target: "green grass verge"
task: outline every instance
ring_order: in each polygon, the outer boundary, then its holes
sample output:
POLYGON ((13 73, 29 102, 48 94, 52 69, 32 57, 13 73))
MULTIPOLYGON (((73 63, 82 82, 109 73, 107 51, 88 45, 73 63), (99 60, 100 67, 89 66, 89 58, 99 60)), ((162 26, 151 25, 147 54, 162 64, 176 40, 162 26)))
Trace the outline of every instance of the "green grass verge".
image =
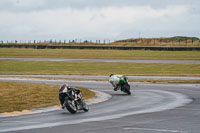
MULTIPOLYGON (((33 108, 37 108, 46 107, 50 106, 59 105, 58 92, 59 86, 57 85, 51 85, 37 84, 27 83, 7 82, 0 82, 0 92, 1 90, 0 97, 0 113, 6 112, 19 111, 25 110, 29 110, 33 108)), ((92 97, 95 95, 94 92, 90 91, 87 89, 83 88, 79 88, 82 92, 84 99, 87 99, 92 97)))
POLYGON ((135 50, 90 50, 84 49, 86 50, 74 49, 38 49, 10 48, 0 48, 0 57, 29 57, 42 58, 40 57, 47 58, 74 58, 101 59, 167 59, 190 60, 200 60, 200 52, 198 51, 155 51, 135 50))
POLYGON ((150 63, 116 63, 88 62, 63 62, 49 61, 51 62, 45 61, 0 61, 0 74, 22 74, 20 75, 29 74, 50 74, 57 75, 64 74, 85 75, 108 75, 111 73, 115 73, 129 75, 159 75, 180 76, 200 76, 200 64, 182 64, 150 63))

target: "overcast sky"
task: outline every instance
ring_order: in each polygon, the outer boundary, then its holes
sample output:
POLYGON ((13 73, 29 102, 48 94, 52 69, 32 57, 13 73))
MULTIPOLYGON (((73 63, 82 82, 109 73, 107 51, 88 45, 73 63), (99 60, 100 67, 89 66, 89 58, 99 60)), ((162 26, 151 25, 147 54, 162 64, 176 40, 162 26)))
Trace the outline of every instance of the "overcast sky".
POLYGON ((79 39, 86 40, 107 39, 116 40, 129 38, 146 37, 159 37, 182 36, 191 36, 200 37, 200 0, 0 0, 0 40, 46 40, 53 39, 60 40, 79 39))

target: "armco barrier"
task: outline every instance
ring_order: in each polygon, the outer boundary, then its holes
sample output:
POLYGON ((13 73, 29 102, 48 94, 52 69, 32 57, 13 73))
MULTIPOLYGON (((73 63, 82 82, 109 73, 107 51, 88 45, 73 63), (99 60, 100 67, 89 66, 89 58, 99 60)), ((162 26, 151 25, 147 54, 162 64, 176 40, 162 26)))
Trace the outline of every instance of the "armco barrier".
POLYGON ((140 46, 142 47, 137 46, 139 47, 129 46, 88 46, 78 45, 74 46, 70 45, 18 45, 20 44, 16 45, 10 44, 12 45, 0 45, 0 48, 26 48, 43 49, 108 49, 125 50, 156 50, 173 51, 190 51, 194 50, 199 51, 200 49, 200 47, 144 47, 140 46))

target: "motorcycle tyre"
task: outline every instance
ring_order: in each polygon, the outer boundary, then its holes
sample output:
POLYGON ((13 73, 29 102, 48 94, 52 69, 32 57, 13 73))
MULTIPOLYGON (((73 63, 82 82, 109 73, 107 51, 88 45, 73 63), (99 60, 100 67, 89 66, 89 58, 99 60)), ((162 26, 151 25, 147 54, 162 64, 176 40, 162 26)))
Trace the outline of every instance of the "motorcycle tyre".
POLYGON ((66 108, 70 113, 75 114, 77 111, 77 107, 74 105, 72 105, 71 100, 66 100, 65 107, 66 105, 66 108))
POLYGON ((129 95, 131 95, 131 94, 130 90, 128 90, 125 92, 129 95))
POLYGON ((86 112, 90 111, 89 110, 89 108, 87 104, 83 101, 83 110, 86 112))
POLYGON ((122 85, 122 89, 121 90, 129 95, 131 95, 130 86, 127 82, 126 84, 122 85))

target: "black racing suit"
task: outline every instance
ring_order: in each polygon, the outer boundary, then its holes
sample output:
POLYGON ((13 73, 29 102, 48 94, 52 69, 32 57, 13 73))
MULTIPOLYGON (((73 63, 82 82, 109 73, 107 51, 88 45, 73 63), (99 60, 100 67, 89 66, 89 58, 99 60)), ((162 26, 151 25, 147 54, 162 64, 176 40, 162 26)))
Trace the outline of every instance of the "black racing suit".
MULTIPOLYGON (((61 106, 63 106, 65 99, 65 98, 67 95, 67 94, 62 92, 63 88, 64 87, 66 86, 61 86, 61 88, 59 90, 59 98, 61 106)), ((75 90, 75 92, 77 95, 81 94, 81 91, 75 88, 68 87, 68 89, 67 87, 68 91, 75 90)), ((81 97, 81 99, 82 99, 82 98, 81 97)))

